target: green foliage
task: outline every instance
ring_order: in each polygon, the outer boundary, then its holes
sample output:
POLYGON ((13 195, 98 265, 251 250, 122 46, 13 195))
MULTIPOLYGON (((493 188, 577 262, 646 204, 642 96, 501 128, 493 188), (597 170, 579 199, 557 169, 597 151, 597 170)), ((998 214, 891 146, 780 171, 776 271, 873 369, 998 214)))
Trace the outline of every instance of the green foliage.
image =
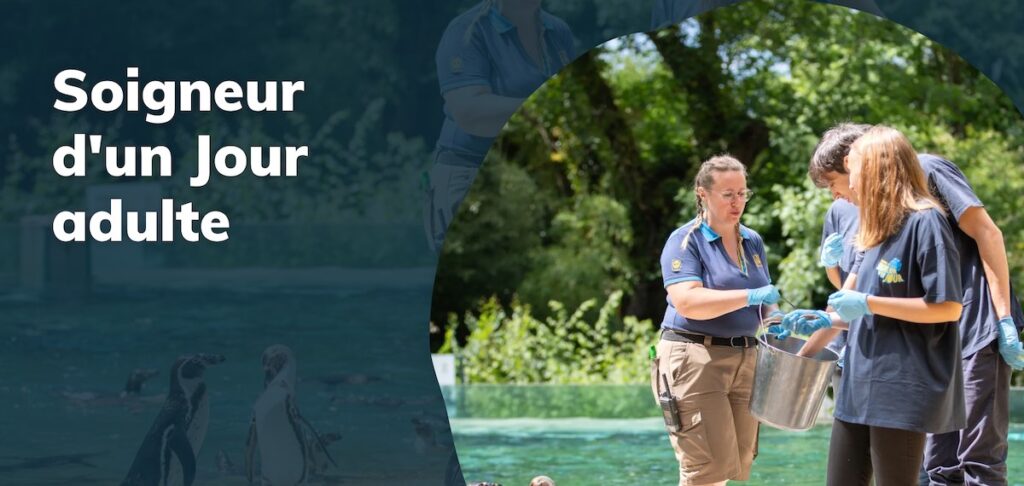
POLYGON ((521 285, 519 295, 521 300, 535 309, 543 309, 551 298, 553 289, 557 289, 557 298, 565 307, 574 308, 591 299, 606 299, 614 290, 631 288, 635 275, 629 259, 628 249, 632 243, 632 233, 626 207, 609 197, 597 195, 579 197, 574 207, 559 212, 552 221, 551 230, 553 243, 540 249, 535 259, 536 263, 521 285))
POLYGON ((477 305, 480 299, 489 296, 496 296, 499 303, 508 304, 529 270, 534 267, 533 256, 541 244, 541 236, 547 209, 536 183, 523 168, 507 163, 500 157, 490 157, 486 163, 487 169, 479 173, 470 192, 465 198, 446 238, 439 264, 445 271, 439 272, 435 284, 432 318, 435 323, 444 322, 447 312, 467 310, 477 305))
MULTIPOLYGON (((822 307, 830 289, 824 271, 818 264, 819 248, 823 218, 831 202, 826 191, 819 190, 814 187, 809 178, 805 178, 801 186, 787 186, 777 185, 772 189, 780 195, 779 200, 774 203, 771 214, 781 222, 782 234, 785 240, 774 245, 787 247, 791 249, 778 265, 778 276, 775 281, 782 295, 791 303, 801 308, 822 307)), ((769 245, 768 252, 775 252, 769 245)))
POLYGON ((660 415, 660 410, 655 404, 649 383, 629 385, 603 385, 593 384, 585 386, 571 385, 522 385, 516 386, 480 384, 458 386, 455 415, 461 418, 568 418, 579 417, 620 419, 654 417, 660 415))
MULTIPOLYGON (((516 301, 511 304, 509 313, 495 298, 487 299, 476 313, 467 312, 464 319, 469 334, 462 345, 455 338, 455 333, 448 332, 443 349, 450 350, 456 355, 463 378, 468 383, 516 384, 539 383, 562 384, 616 384, 641 383, 649 378, 647 348, 657 340, 650 321, 642 321, 630 316, 623 319, 618 317, 622 294, 618 291, 613 293, 599 309, 597 318, 589 322, 584 317, 598 302, 592 299, 585 302, 571 313, 560 303, 553 301, 549 303, 553 315, 543 319, 534 318, 529 307, 516 301)), ((453 329, 461 324, 454 314, 448 323, 453 329)))

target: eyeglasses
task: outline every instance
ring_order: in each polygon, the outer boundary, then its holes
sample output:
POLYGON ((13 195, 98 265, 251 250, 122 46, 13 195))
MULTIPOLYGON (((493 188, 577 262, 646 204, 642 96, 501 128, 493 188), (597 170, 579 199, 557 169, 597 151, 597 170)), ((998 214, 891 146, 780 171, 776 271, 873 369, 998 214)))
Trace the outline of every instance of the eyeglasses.
POLYGON ((721 192, 717 193, 724 199, 731 202, 737 198, 746 201, 751 199, 754 195, 754 191, 750 190, 745 190, 743 191, 735 192, 731 191, 721 192))

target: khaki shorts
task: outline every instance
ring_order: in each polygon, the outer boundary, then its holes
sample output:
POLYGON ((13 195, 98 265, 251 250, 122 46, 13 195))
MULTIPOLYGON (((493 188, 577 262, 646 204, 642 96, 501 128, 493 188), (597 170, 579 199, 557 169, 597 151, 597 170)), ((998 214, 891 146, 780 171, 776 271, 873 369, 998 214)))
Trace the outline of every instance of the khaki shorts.
POLYGON ((652 385, 657 403, 657 392, 663 387, 660 374, 666 374, 676 400, 682 426, 680 431, 669 430, 669 437, 680 465, 680 486, 700 485, 727 480, 747 480, 757 451, 759 424, 749 411, 756 361, 756 349, 696 344, 661 340, 657 346, 657 356, 652 365, 652 385))

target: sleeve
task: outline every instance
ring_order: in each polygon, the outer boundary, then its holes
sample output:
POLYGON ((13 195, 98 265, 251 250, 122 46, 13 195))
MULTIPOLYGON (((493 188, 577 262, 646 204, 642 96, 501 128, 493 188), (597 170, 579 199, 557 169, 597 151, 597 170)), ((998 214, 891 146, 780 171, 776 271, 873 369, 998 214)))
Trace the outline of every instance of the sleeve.
POLYGON ((694 240, 700 236, 697 231, 691 234, 686 249, 682 248, 682 243, 687 232, 679 230, 672 234, 666 243, 661 256, 661 265, 664 287, 674 284, 687 281, 698 281, 703 282, 703 275, 704 267, 698 247, 698 242, 694 240))
POLYGON ((468 23, 466 18, 458 18, 450 24, 443 35, 435 55, 437 73, 441 94, 458 88, 477 85, 484 86, 490 86, 490 77, 491 73, 490 56, 482 36, 477 31, 467 36, 468 29, 479 29, 478 23, 486 18, 474 20, 470 16, 468 23))
POLYGON ((983 207, 982 203, 973 190, 962 171, 951 162, 928 154, 924 154, 919 157, 926 172, 931 186, 938 193, 936 194, 958 222, 966 210, 972 207, 983 207))
POLYGON ((917 252, 917 262, 920 273, 921 284, 924 291, 924 300, 929 303, 952 302, 962 302, 963 295, 960 268, 960 256, 953 238, 952 231, 944 216, 933 210, 932 215, 922 226, 923 231, 917 239, 918 244, 927 245, 928 250, 917 252))
POLYGON ((852 264, 850 269, 849 274, 858 274, 864 258, 864 251, 855 251, 855 255, 853 264, 852 264))
POLYGON ((821 241, 820 239, 819 248, 823 246, 825 241, 829 235, 837 232, 837 226, 834 221, 835 217, 835 204, 831 204, 825 216, 822 228, 821 241))

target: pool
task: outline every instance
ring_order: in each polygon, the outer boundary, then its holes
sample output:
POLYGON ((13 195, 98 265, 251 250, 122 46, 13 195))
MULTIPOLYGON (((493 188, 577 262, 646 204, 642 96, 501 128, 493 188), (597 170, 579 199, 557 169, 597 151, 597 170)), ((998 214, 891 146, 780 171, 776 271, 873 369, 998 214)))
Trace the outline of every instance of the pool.
MULTIPOLYGON (((653 404, 644 406, 635 400, 651 400, 649 387, 542 387, 484 387, 480 390, 460 390, 463 395, 481 395, 489 397, 449 397, 455 417, 450 420, 466 481, 494 481, 506 486, 526 486, 532 477, 542 474, 552 477, 561 486, 584 485, 658 485, 677 484, 677 465, 660 417, 642 416, 659 413, 653 404), (546 407, 547 418, 512 418, 516 408, 509 409, 505 418, 479 417, 503 408, 501 402, 510 396, 546 407), (589 395, 607 397, 605 406, 597 405, 589 411, 604 418, 574 418, 565 415, 569 410, 560 410, 557 404, 574 402, 589 395), (627 418, 611 418, 614 403, 627 418), (574 398, 559 399, 567 394, 574 398)), ((819 425, 806 432, 789 432, 762 426, 758 457, 755 461, 750 481, 736 484, 775 484, 820 485, 824 483, 830 426, 819 425)), ((1010 486, 1024 486, 1024 424, 1012 426, 1009 453, 1010 486)), ((518 409, 531 411, 531 404, 518 409)))
POLYGON ((262 391, 261 352, 277 342, 291 347, 297 360, 297 401, 300 412, 322 434, 338 433, 342 437, 328 447, 338 464, 320 484, 443 484, 452 448, 439 431, 447 427, 443 399, 432 376, 424 317, 431 296, 420 288, 375 290, 295 288, 259 292, 169 291, 104 293, 82 302, 41 302, 14 299, 0 300, 0 428, 0 483, 16 485, 119 485, 160 408, 169 383, 168 368, 178 355, 202 352, 223 354, 227 360, 206 370, 205 382, 210 398, 210 425, 197 459, 197 485, 248 484, 243 473, 245 446, 253 403, 262 391), (118 399, 117 394, 134 368, 155 368, 159 374, 143 385, 142 399, 118 399), (397 298, 408 305, 386 313, 397 298), (101 398, 82 400, 69 398, 91 394, 101 398), (423 422, 432 426, 424 439, 423 422))

